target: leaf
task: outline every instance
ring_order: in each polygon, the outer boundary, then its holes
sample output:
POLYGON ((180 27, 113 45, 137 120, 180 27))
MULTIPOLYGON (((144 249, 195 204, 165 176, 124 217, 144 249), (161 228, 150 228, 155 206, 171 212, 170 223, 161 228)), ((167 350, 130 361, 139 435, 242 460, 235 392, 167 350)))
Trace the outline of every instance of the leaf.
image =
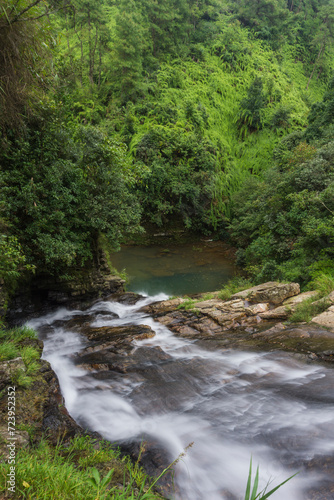
POLYGON ((114 471, 114 469, 111 469, 107 474, 101 481, 101 488, 107 487, 106 486, 110 480, 111 477, 114 471))
POLYGON ((245 496, 245 500, 249 500, 250 498, 251 481, 252 471, 252 459, 251 457, 250 463, 248 479, 247 483, 245 496))
POLYGON ((254 482, 253 488, 251 496, 251 500, 254 500, 256 498, 258 486, 259 474, 259 467, 258 465, 257 469, 254 482))
POLYGON ((96 485, 99 485, 101 481, 100 475, 98 470, 95 468, 92 469, 93 480, 94 480, 96 485))

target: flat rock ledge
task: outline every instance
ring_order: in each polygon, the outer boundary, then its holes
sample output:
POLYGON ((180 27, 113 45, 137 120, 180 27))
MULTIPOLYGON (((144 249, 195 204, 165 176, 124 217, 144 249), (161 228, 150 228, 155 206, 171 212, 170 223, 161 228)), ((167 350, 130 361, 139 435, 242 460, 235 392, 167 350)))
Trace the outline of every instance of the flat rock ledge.
POLYGON ((243 326, 247 323, 251 324, 258 323, 263 320, 287 319, 297 304, 315 294, 317 292, 308 292, 300 294, 300 288, 298 283, 290 283, 284 284, 276 282, 268 282, 237 293, 233 295, 230 300, 223 300, 219 298, 219 292, 212 294, 213 298, 206 300, 195 300, 190 304, 188 298, 177 298, 153 304, 144 308, 145 312, 158 316, 184 308, 193 310, 206 316, 226 329, 235 326, 243 326))
POLYGON ((219 298, 219 292, 213 292, 208 300, 204 298, 209 294, 196 295, 194 299, 182 297, 156 303, 147 306, 142 309, 173 331, 176 335, 205 342, 209 340, 214 343, 228 347, 259 348, 270 348, 274 347, 305 354, 311 359, 322 359, 328 361, 334 361, 334 292, 324 299, 332 304, 327 311, 314 318, 310 324, 283 324, 295 310, 298 305, 304 301, 317 295, 317 291, 300 292, 299 284, 295 283, 284 284, 276 282, 269 282, 234 294, 229 300, 223 300, 219 298))

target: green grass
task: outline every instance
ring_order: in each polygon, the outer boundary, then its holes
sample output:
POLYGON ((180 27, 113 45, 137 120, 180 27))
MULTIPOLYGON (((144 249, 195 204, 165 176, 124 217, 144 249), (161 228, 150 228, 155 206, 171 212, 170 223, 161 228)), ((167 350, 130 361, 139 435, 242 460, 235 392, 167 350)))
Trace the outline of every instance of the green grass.
POLYGON ((323 299, 315 301, 315 297, 311 297, 305 300, 301 303, 297 305, 295 310, 289 319, 289 321, 294 322, 309 322, 312 318, 325 311, 331 304, 330 300, 323 299))
POLYGON ((210 300, 215 298, 215 295, 212 293, 208 293, 204 295, 200 300, 201 301, 205 301, 210 300))
POLYGON ((198 302, 198 300, 187 298, 186 299, 186 300, 177 306, 177 309, 190 310, 194 309, 194 304, 198 302))
MULTIPOLYGON (((127 458, 121 458, 118 450, 113 450, 111 444, 103 441, 97 442, 86 436, 73 439, 69 445, 60 445, 53 447, 45 440, 41 441, 37 447, 21 449, 17 452, 16 469, 16 492, 12 497, 33 500, 96 500, 109 499, 128 500, 132 499, 143 500, 152 500, 161 498, 158 494, 151 493, 152 481, 139 467, 135 468, 127 458)), ((6 476, 9 471, 9 464, 4 464, 0 474, 0 491, 4 491, 8 488, 6 476)))
POLYGON ((230 299, 232 295, 241 291, 249 288, 253 286, 253 285, 250 281, 245 278, 241 277, 234 277, 233 279, 229 280, 227 284, 222 288, 218 295, 218 298, 222 300, 228 300, 230 299))
POLYGON ((310 282, 309 287, 316 289, 319 293, 319 297, 324 297, 334 291, 334 276, 330 274, 326 273, 321 273, 316 276, 317 277, 311 281, 313 282, 310 282))
POLYGON ((0 346, 0 361, 5 361, 13 359, 19 356, 20 354, 18 349, 15 345, 15 344, 9 341, 4 341, 0 346))
POLYGON ((0 361, 8 361, 17 358, 21 356, 25 366, 25 370, 20 367, 11 373, 11 377, 12 383, 25 388, 29 387, 33 381, 32 376, 40 369, 39 357, 40 359, 40 353, 38 349, 32 346, 26 345, 22 345, 22 342, 36 339, 36 332, 32 329, 28 327, 20 327, 9 329, 7 329, 1 324, 0 331, 0 361))
POLYGON ((37 336, 36 332, 32 329, 28 327, 25 326, 8 329, 2 324, 1 326, 0 324, 0 340, 6 340, 11 341, 17 343, 26 339, 35 339, 37 336))
POLYGON ((27 370, 27 374, 30 375, 36 372, 39 368, 39 364, 38 360, 40 359, 40 354, 38 350, 31 346, 26 346, 21 349, 21 355, 27 370))
POLYGON ((290 322, 308 322, 312 320, 312 318, 324 312, 332 303, 329 299, 325 298, 334 290, 334 276, 329 273, 321 272, 309 283, 308 288, 317 290, 318 294, 305 300, 296 306, 295 310, 290 318, 290 322))

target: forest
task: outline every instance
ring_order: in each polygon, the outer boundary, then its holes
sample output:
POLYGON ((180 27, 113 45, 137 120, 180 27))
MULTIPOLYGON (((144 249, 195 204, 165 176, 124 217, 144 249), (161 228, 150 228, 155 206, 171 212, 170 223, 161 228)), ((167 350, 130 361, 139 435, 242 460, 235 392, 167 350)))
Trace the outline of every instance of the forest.
POLYGON ((176 226, 201 235, 213 235, 238 248, 237 261, 255 282, 270 280, 295 280, 305 286, 322 273, 334 275, 333 253, 334 175, 334 81, 332 76, 334 49, 334 2, 330 0, 114 0, 0 0, 0 281, 13 290, 21 278, 44 272, 57 277, 70 276, 73 269, 88 265, 101 244, 116 250, 121 243, 150 224, 160 228, 176 226))

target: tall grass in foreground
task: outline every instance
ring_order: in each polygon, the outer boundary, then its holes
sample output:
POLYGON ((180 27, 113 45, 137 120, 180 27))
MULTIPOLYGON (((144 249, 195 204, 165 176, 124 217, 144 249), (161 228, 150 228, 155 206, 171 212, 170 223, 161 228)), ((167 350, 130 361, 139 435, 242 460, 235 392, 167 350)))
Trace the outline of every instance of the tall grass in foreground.
POLYGON ((248 478, 245 495, 245 500, 265 500, 271 496, 282 486, 296 475, 296 474, 293 475, 268 492, 266 491, 269 485, 269 481, 263 491, 258 492, 259 472, 259 466, 257 468, 254 480, 253 487, 252 486, 252 460, 251 458, 248 478))
MULTIPOLYGON (((111 447, 110 443, 101 441, 98 444, 89 437, 78 437, 73 439, 69 445, 59 445, 54 448, 47 441, 42 440, 36 448, 25 448, 18 451, 16 465, 16 492, 11 498, 34 500, 155 500, 159 500, 161 496, 151 491, 156 481, 152 482, 148 476, 137 466, 133 465, 128 458, 120 456, 119 452, 111 447)), ((9 469, 9 465, 5 464, 0 473, 0 492, 6 492, 9 469)))

